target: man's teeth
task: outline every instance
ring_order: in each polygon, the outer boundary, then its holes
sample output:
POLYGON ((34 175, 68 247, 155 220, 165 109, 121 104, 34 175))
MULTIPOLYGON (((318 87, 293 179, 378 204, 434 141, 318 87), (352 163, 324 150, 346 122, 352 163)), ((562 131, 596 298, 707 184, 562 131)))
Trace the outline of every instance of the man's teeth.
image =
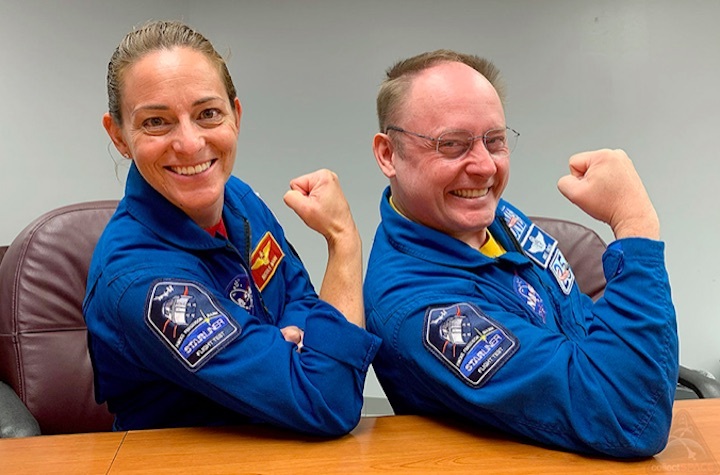
POLYGON ((451 193, 455 195, 464 198, 478 198, 484 196, 488 193, 488 187, 483 189, 466 189, 456 190, 451 193))
POLYGON ((208 169, 211 165, 213 161, 207 161, 207 162, 195 166, 177 167, 170 167, 172 171, 178 174, 183 175, 194 175, 202 172, 208 169))

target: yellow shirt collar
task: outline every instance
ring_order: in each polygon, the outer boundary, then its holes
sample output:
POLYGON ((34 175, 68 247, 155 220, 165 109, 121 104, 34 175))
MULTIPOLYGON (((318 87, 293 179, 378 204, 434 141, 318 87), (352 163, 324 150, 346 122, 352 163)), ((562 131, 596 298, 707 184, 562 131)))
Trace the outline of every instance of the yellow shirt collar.
MULTIPOLYGON (((483 245, 479 250, 482 254, 486 256, 491 258, 495 258, 502 255, 506 252, 503 247, 499 244, 489 231, 490 230, 486 230, 487 237, 486 241, 483 245)), ((391 195, 389 198, 389 202, 393 209, 399 214, 405 218, 408 219, 396 206, 393 200, 391 195)))

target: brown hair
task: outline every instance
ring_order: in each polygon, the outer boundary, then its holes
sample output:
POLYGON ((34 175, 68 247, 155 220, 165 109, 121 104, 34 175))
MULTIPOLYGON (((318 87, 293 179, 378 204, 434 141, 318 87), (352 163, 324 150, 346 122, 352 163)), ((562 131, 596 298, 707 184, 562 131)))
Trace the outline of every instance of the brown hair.
POLYGON ((122 122, 121 107, 122 96, 123 76, 126 69, 134 64, 145 55, 153 51, 178 47, 190 48, 203 54, 217 67, 224 84, 230 102, 233 102, 237 94, 224 59, 218 54, 208 39, 201 34, 185 24, 177 21, 151 21, 128 33, 115 50, 108 65, 107 79, 108 101, 108 110, 113 119, 119 126, 122 122))
POLYGON ((377 98, 377 109, 380 131, 384 133, 388 125, 397 120, 397 116, 404 103, 413 78, 419 73, 440 63, 447 62, 459 62, 467 65, 474 69, 484 76, 496 90, 503 103, 505 99, 504 85, 501 80, 499 69, 489 60, 473 55, 465 54, 445 49, 441 49, 430 52, 426 52, 397 62, 386 71, 386 78, 381 85, 377 98))

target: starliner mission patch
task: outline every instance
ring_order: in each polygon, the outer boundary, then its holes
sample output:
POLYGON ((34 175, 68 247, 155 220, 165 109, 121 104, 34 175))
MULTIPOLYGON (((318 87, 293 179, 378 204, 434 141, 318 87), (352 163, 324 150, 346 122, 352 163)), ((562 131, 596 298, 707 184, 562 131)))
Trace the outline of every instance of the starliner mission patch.
POLYGON ((424 327, 424 343, 427 349, 453 371, 459 378, 472 387, 481 387, 518 349, 520 344, 518 339, 506 329, 486 315, 477 307, 470 303, 459 303, 444 307, 429 307, 426 312, 424 327))
POLYGON ((192 371, 196 371, 215 354, 240 334, 240 327, 212 298, 207 290, 194 282, 160 281, 153 285, 148 295, 146 322, 149 326, 175 355, 179 359, 192 371))

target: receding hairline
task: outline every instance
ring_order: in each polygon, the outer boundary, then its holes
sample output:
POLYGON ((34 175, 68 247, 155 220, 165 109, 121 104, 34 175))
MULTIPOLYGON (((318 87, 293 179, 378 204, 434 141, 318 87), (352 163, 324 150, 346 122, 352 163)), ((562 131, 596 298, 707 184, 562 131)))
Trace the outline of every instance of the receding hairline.
POLYGON ((377 109, 380 131, 384 132, 407 102, 409 93, 418 75, 441 64, 452 63, 458 63, 463 64, 476 71, 489 82, 497 95, 503 108, 505 104, 505 87, 498 68, 489 60, 480 56, 462 53, 446 49, 440 49, 419 54, 396 62, 386 70, 385 78, 381 84, 377 99, 377 109))

